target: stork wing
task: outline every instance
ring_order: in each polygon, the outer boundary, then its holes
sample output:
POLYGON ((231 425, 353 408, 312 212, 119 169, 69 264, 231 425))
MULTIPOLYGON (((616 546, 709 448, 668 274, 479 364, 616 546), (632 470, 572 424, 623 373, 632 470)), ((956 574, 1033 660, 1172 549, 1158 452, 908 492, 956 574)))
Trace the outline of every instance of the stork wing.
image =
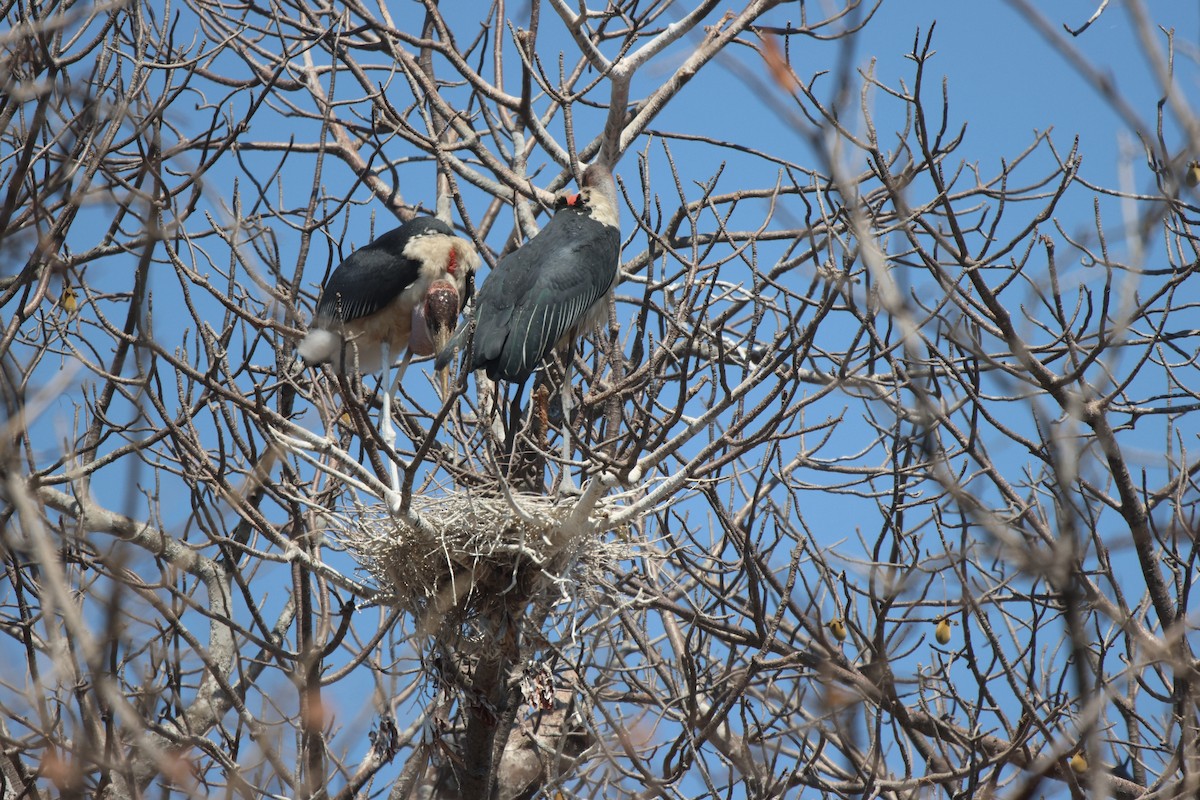
POLYGON ((473 368, 486 367, 490 375, 513 381, 524 381, 566 333, 583 321, 590 309, 609 292, 616 280, 619 262, 620 235, 616 228, 603 225, 573 209, 559 211, 533 240, 502 260, 479 292, 473 368))
POLYGON ((324 287, 317 307, 314 322, 319 326, 327 325, 331 322, 350 322, 381 311, 418 279, 420 263, 403 255, 402 249, 408 237, 402 227, 382 235, 371 243, 353 252, 336 268, 324 287))

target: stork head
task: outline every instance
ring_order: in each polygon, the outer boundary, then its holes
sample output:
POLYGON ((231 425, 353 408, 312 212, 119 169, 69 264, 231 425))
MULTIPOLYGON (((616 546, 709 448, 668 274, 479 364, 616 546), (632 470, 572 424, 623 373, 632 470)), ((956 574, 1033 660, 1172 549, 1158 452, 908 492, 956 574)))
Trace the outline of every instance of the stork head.
POLYGON ((615 183, 611 171, 600 163, 594 163, 587 166, 583 173, 580 193, 563 195, 558 202, 558 208, 571 208, 586 214, 602 224, 618 227, 618 212, 615 183))
MULTIPOLYGON (((455 330, 460 310, 460 297, 454 284, 450 281, 442 279, 433 282, 426 294, 423 305, 423 315, 432 353, 439 353, 446 349, 455 330)), ((449 380, 448 366, 437 370, 443 398, 447 397, 449 380)))

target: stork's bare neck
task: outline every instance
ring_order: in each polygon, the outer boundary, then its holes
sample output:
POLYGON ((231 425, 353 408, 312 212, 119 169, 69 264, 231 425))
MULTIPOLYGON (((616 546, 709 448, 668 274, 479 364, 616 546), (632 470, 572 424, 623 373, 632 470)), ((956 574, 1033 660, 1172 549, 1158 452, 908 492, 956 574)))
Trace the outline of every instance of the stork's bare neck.
POLYGON ((590 164, 584 171, 581 183, 581 188, 591 217, 602 224, 619 229, 619 215, 615 182, 610 169, 603 164, 590 164))

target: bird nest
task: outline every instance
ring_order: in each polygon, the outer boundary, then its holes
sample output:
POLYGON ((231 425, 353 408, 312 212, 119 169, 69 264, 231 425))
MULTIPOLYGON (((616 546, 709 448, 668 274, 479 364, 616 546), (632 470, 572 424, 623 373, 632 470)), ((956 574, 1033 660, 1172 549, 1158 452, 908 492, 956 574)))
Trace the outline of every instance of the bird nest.
POLYGON ((476 616, 523 607, 528 603, 574 597, 596 585, 618 560, 633 555, 628 536, 608 536, 610 504, 601 499, 586 516, 577 513, 578 498, 558 499, 542 496, 517 495, 510 497, 454 493, 438 497, 415 498, 409 515, 392 517, 384 508, 359 509, 338 536, 378 587, 377 602, 411 610, 422 632, 437 635, 445 624, 461 624, 476 616))

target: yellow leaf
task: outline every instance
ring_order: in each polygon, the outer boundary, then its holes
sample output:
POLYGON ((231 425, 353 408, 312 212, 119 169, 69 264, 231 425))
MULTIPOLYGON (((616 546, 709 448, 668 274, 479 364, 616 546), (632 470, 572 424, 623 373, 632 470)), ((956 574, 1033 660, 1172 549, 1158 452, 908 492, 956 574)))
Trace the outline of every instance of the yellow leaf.
POLYGON ((835 618, 826 623, 826 626, 834 637, 839 641, 844 641, 846 637, 846 628, 842 618, 835 618))
POLYGON ((938 643, 945 645, 950 641, 952 635, 951 624, 948 618, 943 618, 937 622, 935 633, 938 643))

